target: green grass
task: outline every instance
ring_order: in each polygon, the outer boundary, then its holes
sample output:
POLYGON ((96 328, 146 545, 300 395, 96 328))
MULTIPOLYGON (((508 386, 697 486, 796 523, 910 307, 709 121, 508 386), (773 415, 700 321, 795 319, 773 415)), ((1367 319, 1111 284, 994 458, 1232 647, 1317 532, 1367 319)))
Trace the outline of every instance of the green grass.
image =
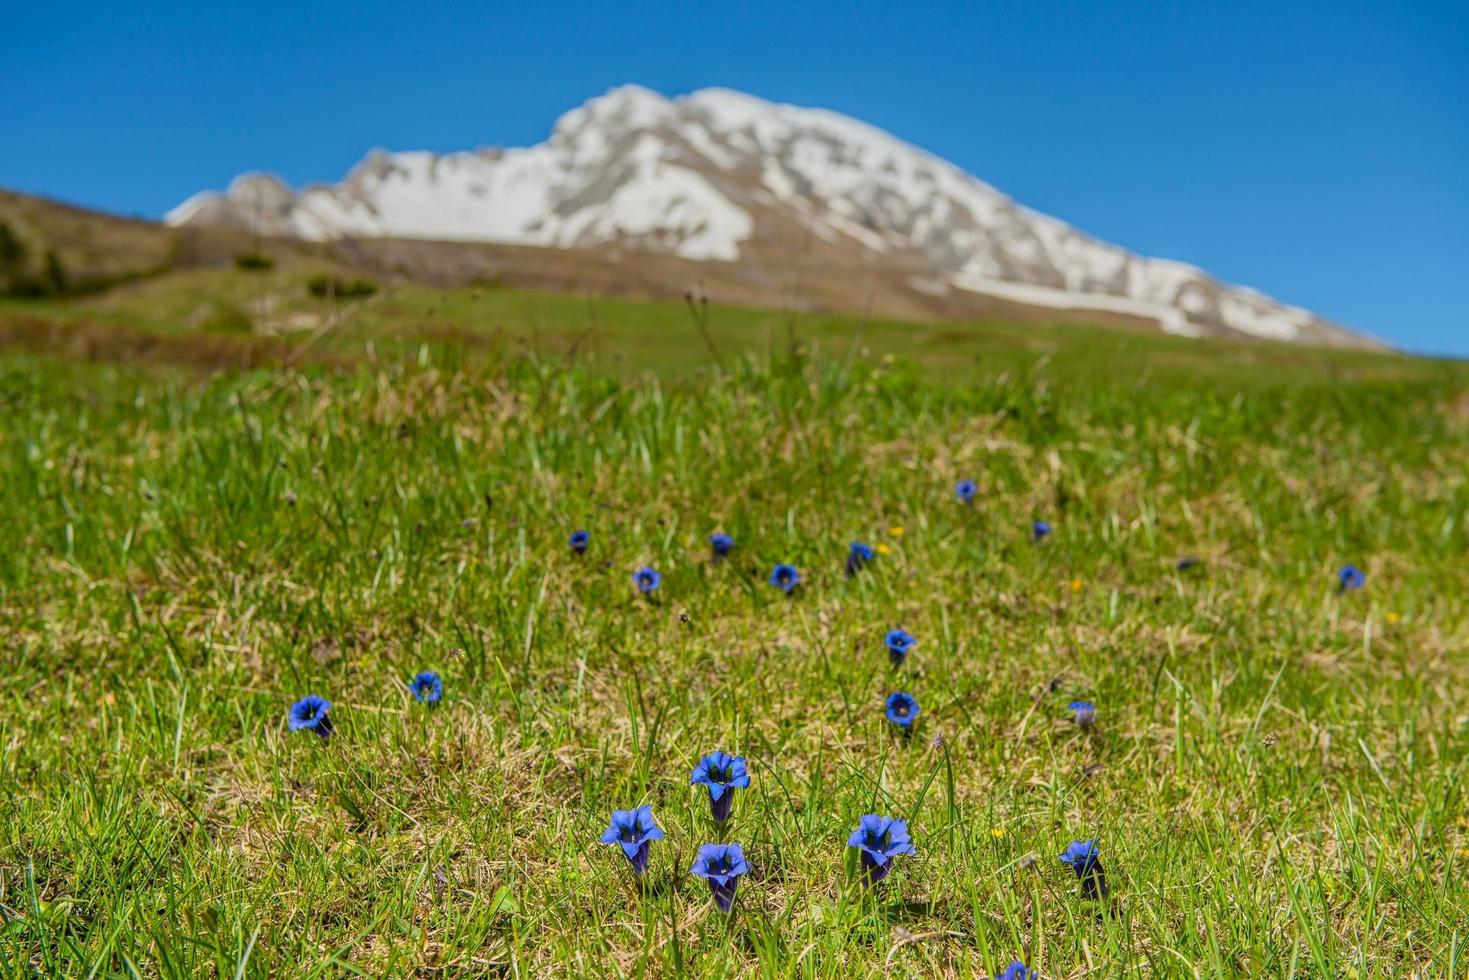
POLYGON ((1048 367, 1059 385, 1090 384, 1124 374, 1138 381, 1176 386, 1227 381, 1235 383, 1374 380, 1464 379, 1463 366, 1352 351, 1321 351, 1268 343, 1198 343, 1190 339, 1064 323, 962 322, 913 322, 828 313, 715 306, 709 314, 710 350, 682 302, 578 295, 513 288, 435 289, 419 285, 383 283, 380 293, 358 302, 312 298, 308 282, 329 265, 296 264, 261 273, 217 268, 184 269, 81 300, 23 301, 0 299, 0 340, 9 319, 36 319, 114 333, 117 347, 149 339, 192 340, 202 333, 221 343, 260 341, 229 325, 242 318, 270 340, 316 354, 353 359, 381 354, 391 361, 428 343, 441 365, 463 360, 535 358, 545 362, 628 376, 647 372, 675 378, 722 363, 728 370, 749 353, 764 361, 784 357, 794 346, 834 369, 857 360, 891 355, 927 379, 959 385, 1048 367))
MULTIPOLYGON (((1469 372, 1457 365, 994 325, 920 347, 894 325, 799 328, 816 357, 765 356, 755 313, 716 315, 728 370, 715 373, 687 324, 655 341, 628 326, 646 306, 600 302, 603 353, 473 351, 458 343, 377 347, 343 370, 199 373, 188 367, 77 364, 39 353, 0 352, 0 646, 8 655, 0 729, 0 967, 8 976, 759 975, 812 977, 977 975, 1022 957, 1046 976, 1462 976, 1469 967, 1466 809, 1469 372), (686 870, 699 843, 717 839, 688 771, 715 747, 744 754, 754 774, 727 831, 754 865, 727 920, 686 870), (874 895, 855 884, 845 838, 867 811, 905 817, 918 848, 874 895), (611 810, 647 802, 666 831, 639 891, 619 854, 596 843, 611 810), (1098 839, 1114 892, 1102 905, 1086 902, 1056 854, 1084 838, 1098 839), (309 691, 330 697, 338 734, 328 742, 285 730, 287 706, 309 691), (911 690, 924 707, 911 742, 894 739, 881 714, 893 689, 911 690), (434 711, 408 701, 402 682, 423 667, 443 673, 446 701, 434 711), (920 641, 903 671, 888 667, 881 636, 900 623, 920 641), (885 548, 868 572, 848 581, 841 565, 854 538, 885 548), (774 561, 798 564, 805 584, 789 601, 765 583, 774 561), (1094 734, 1068 724, 1064 704, 1082 695, 1100 706, 1094 734), (630 573, 649 563, 665 576, 654 604, 635 597, 630 573), (1338 597, 1333 573, 1348 561, 1368 571, 1366 590, 1338 597), (740 543, 729 563, 711 564, 704 539, 722 528, 740 543), (664 376, 609 369, 613 347, 637 352, 664 376), (961 476, 982 484, 973 509, 952 499, 961 476), (594 535, 583 559, 564 544, 578 526, 594 535), (1027 536, 1038 515, 1056 526, 1042 547, 1027 536)), ((445 299, 519 304, 518 327, 550 298, 445 299)))

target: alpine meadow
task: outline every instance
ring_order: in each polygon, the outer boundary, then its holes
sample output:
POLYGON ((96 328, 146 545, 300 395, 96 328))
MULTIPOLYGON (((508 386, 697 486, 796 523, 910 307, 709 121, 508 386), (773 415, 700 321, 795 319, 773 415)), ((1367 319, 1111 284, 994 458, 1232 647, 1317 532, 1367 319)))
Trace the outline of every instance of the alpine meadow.
POLYGON ((1034 976, 1463 977, 1468 969, 1469 367, 1449 361, 1040 323, 907 323, 842 314, 798 316, 667 301, 556 296, 525 289, 386 286, 319 330, 269 335, 181 325, 201 296, 250 295, 261 280, 311 301, 301 269, 169 273, 86 298, 6 300, 0 310, 0 644, 7 656, 0 721, 0 965, 6 976, 1034 976))
POLYGON ((666 3, 77 3, 7 8, 0 33, 0 980, 1387 980, 1469 980, 1469 84, 1469 3, 666 3))

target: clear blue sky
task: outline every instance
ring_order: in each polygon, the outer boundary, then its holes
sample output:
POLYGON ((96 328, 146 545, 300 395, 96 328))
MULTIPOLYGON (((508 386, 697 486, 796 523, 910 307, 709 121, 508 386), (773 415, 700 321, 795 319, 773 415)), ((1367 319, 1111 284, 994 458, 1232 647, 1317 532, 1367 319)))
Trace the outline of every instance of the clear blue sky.
POLYGON ((1219 2, 1188 4, 1051 3, 839 4, 388 3, 259 2, 11 4, 0 23, 0 185, 153 218, 198 189, 221 186, 242 169, 272 169, 295 183, 338 179, 370 148, 449 150, 540 141, 560 113, 617 84, 634 81, 672 95, 715 84, 861 117, 959 164, 1026 204, 1144 254, 1181 259, 1417 350, 1469 355, 1469 3, 1219 2))

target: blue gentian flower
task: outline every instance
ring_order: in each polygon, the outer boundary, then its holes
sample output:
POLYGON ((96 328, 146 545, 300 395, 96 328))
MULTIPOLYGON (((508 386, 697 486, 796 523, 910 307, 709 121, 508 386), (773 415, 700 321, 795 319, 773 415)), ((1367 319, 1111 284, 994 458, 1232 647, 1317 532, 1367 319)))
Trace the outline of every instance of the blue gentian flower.
POLYGON ((846 572, 849 577, 853 576, 875 557, 875 551, 871 546, 861 542, 853 541, 850 546, 846 566, 846 572))
POLYGON ((800 581, 800 573, 793 565, 781 563, 774 566, 769 581, 788 595, 796 588, 800 581))
POLYGON ((896 856, 915 852, 904 821, 869 813, 860 818, 859 827, 849 835, 849 847, 858 849, 865 884, 871 885, 883 880, 891 869, 893 860, 896 856))
POLYGON ((910 729, 921 709, 915 699, 909 693, 900 691, 890 694, 886 701, 885 713, 888 720, 906 730, 910 729))
POLYGON ((714 559, 720 559, 726 557, 735 546, 735 541, 729 534, 721 532, 715 532, 708 539, 714 559))
POLYGON ((734 790, 748 788, 750 781, 745 758, 717 751, 703 757, 692 771, 691 785, 704 785, 708 790, 713 820, 718 823, 726 821, 729 817, 734 795, 734 790))
POLYGON ((634 574, 633 578, 639 592, 644 595, 648 595, 655 591, 661 584, 661 574, 651 567, 644 567, 634 574))
POLYGON ((707 880, 715 902, 721 912, 730 912, 738 884, 739 876, 748 873, 750 869, 739 843, 726 844, 706 844, 701 846, 690 870, 691 874, 707 880))
POLYGON ((414 676, 409 685, 410 690, 417 701, 425 703, 437 703, 442 699, 443 685, 440 677, 437 673, 430 671, 423 671, 414 676))
POLYGON ((965 479, 957 482, 955 486, 955 494, 960 501, 966 504, 971 504, 977 493, 978 487, 974 480, 965 479))
POLYGON ((1354 565, 1348 564, 1338 572, 1339 590, 1343 592, 1356 590, 1362 588, 1365 584, 1365 573, 1354 565))
POLYGON ((1080 727, 1087 728, 1093 724, 1096 713, 1096 708, 1092 702, 1083 700, 1075 700, 1068 704, 1067 709, 1073 712, 1076 724, 1080 727))
POLYGON ((1061 861, 1069 865, 1080 875, 1099 860, 1099 849, 1095 841, 1074 841, 1069 844, 1066 850, 1060 857, 1061 861))
POLYGON ((1186 556, 1179 559, 1176 563, 1176 569, 1179 571, 1186 571, 1202 563, 1202 559, 1192 556, 1186 556))
POLYGON ((1033 540, 1038 542, 1051 534, 1052 530, 1052 526, 1047 522, 1043 520, 1036 520, 1033 524, 1032 530, 1033 540))
POLYGON ((600 843, 620 845, 635 874, 642 875, 646 870, 649 854, 649 842, 664 839, 664 833, 654 820, 650 806, 645 805, 632 810, 614 810, 609 827, 600 838, 600 843))
POLYGON ((1104 872, 1099 857, 1099 850, 1095 841, 1073 841, 1060 857, 1061 861, 1069 865, 1081 883, 1083 896, 1093 900, 1107 895, 1107 888, 1104 872))
POLYGON ((329 737, 334 731, 329 715, 332 703, 318 695, 309 695, 292 704, 288 718, 288 726, 291 731, 309 730, 324 738, 329 737))
POLYGON ((1012 962, 993 980, 1035 980, 1036 976, 1035 972, 1029 969, 1022 961, 1017 960, 1012 962))
POLYGON ((912 645, 916 642, 915 638, 901 628, 895 628, 887 633, 885 637, 885 645, 889 653, 891 663, 895 666, 901 665, 905 660, 912 645))
POLYGON ((588 531, 584 530, 577 530, 570 535, 569 544, 574 553, 581 554, 586 552, 589 542, 590 536, 588 531))

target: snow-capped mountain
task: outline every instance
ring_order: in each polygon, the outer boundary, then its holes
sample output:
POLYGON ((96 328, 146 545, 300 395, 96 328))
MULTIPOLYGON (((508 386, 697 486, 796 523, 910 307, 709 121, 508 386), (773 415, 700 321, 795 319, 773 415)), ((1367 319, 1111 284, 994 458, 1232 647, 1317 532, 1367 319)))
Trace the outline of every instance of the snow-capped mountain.
POLYGON ((1356 346, 1368 341, 1301 308, 1284 305, 1252 290, 1221 284, 1194 266, 1143 258, 1022 207, 986 183, 876 128, 834 112, 777 104, 726 89, 707 89, 673 99, 631 84, 613 90, 560 117, 549 139, 536 146, 445 154, 373 151, 340 183, 294 191, 271 174, 242 175, 222 194, 201 192, 168 213, 167 223, 228 225, 308 238, 385 237, 497 242, 567 248, 617 244, 701 260, 735 261, 750 253, 814 254, 901 264, 935 288, 964 290, 1031 306, 1113 312, 1156 321, 1166 331, 1187 335, 1218 334, 1356 346))

